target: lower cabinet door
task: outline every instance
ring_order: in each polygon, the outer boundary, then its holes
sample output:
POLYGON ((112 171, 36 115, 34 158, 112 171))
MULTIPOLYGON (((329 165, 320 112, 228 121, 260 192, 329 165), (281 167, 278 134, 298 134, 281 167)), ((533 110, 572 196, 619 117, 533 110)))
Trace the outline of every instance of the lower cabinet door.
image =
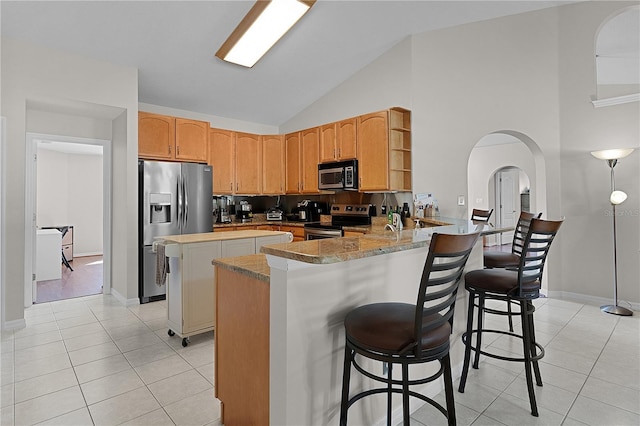
POLYGON ((221 245, 219 241, 184 245, 183 249, 182 274, 182 300, 183 334, 190 334, 195 331, 215 327, 215 284, 214 270, 211 259, 221 257, 221 245))

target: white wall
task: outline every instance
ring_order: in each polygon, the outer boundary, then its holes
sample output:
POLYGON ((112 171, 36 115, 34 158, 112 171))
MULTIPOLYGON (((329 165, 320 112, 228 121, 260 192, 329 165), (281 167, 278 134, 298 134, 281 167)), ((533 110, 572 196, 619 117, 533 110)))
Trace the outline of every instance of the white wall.
MULTIPOLYGON (((638 102, 595 109, 590 102, 596 95, 597 89, 594 53, 597 31, 608 18, 622 10, 625 5, 637 5, 637 2, 618 3, 590 2, 560 9, 561 26, 559 35, 560 79, 559 99, 560 103, 561 174, 558 182, 561 191, 562 213, 568 217, 561 231, 560 249, 563 254, 562 278, 553 289, 566 293, 579 294, 606 299, 609 305, 613 298, 613 254, 611 206, 608 201, 610 186, 609 168, 604 161, 593 158, 589 153, 594 150, 629 147, 640 148, 640 106, 638 102)), ((619 162, 615 169, 617 187, 628 193, 629 197, 620 207, 617 216, 619 296, 621 306, 629 307, 626 302, 640 303, 640 150, 636 149, 634 153, 619 162)))
POLYGON ((25 261, 25 137, 27 128, 26 119, 29 102, 45 100, 51 104, 64 104, 70 101, 93 106, 107 115, 99 118, 114 120, 116 110, 125 118, 113 121, 113 195, 112 238, 114 255, 111 264, 111 277, 113 288, 123 298, 131 300, 137 296, 137 110, 137 69, 114 65, 72 55, 14 40, 1 38, 2 71, 2 113, 7 119, 7 132, 6 155, 9 160, 3 170, 5 205, 5 225, 3 235, 11 249, 5 253, 3 274, 5 327, 14 327, 24 324, 23 304, 25 279, 24 269, 25 261))
MULTIPOLYGON (((608 298, 612 287, 611 271, 607 269, 612 249, 602 242, 610 238, 610 217, 606 217, 608 178, 606 167, 590 157, 589 150, 638 145, 638 103, 594 110, 589 100, 595 93, 594 41, 599 26, 609 15, 634 2, 584 2, 415 35, 398 45, 281 127, 288 131, 399 104, 412 109, 414 192, 430 191, 436 193, 444 216, 466 217, 467 207, 457 207, 457 195, 467 195, 467 162, 477 141, 492 132, 513 132, 524 136, 529 147, 537 147, 533 185, 543 202, 537 199, 536 209, 544 211, 547 218, 567 216, 548 261, 548 288, 552 291, 597 298, 608 298), (407 76, 405 67, 411 67, 411 75, 407 76)), ((640 151, 618 166, 618 187, 628 189, 630 198, 618 226, 626 230, 619 240, 620 272, 620 297, 636 303, 640 301, 638 208, 640 151)))
POLYGON ((410 107, 412 95, 411 53, 412 42, 411 38, 407 38, 388 51, 323 97, 288 121, 280 126, 279 133, 286 133, 336 121, 346 118, 389 108, 393 106, 410 107))
POLYGON ((74 256, 102 254, 103 248, 103 160, 102 155, 82 155, 62 153, 45 149, 38 149, 37 174, 37 226, 44 227, 67 225, 74 225, 74 256))

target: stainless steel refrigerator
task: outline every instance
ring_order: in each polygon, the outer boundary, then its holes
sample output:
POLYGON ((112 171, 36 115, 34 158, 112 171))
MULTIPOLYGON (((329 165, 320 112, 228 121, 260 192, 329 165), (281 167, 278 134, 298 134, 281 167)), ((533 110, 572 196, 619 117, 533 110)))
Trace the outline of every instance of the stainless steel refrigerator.
POLYGON ((158 286, 155 281, 156 255, 152 250, 152 243, 156 237, 172 235, 212 232, 213 221, 212 210, 212 167, 204 164, 139 160, 139 298, 141 303, 166 299, 166 285, 158 286))

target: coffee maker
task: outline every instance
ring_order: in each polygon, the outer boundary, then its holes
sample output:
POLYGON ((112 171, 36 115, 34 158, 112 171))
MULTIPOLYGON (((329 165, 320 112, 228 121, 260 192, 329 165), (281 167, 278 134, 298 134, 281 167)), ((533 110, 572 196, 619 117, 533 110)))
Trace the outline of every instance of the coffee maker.
POLYGON ((236 209, 236 219, 244 223, 251 222, 253 216, 252 209, 252 205, 245 201, 241 201, 239 205, 236 209))
POLYGON ((229 199, 225 195, 220 197, 213 197, 213 212, 215 219, 215 223, 230 223, 231 221, 229 210, 229 199))

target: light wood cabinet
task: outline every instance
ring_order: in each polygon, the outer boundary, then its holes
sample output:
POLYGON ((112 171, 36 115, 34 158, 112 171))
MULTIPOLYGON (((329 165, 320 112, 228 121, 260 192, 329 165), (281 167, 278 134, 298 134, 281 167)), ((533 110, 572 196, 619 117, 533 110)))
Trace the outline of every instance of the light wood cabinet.
POLYGON ((368 114, 358 117, 358 158, 359 188, 360 192, 375 191, 411 191, 411 126, 410 111, 400 108, 393 108, 389 110, 368 114))
POLYGON ((139 112, 138 121, 138 158, 161 160, 195 162, 203 163, 207 161, 209 130, 209 123, 201 121, 180 118, 144 112, 139 112))
POLYGON ((235 158, 236 182, 235 194, 246 194, 251 195, 261 193, 261 175, 262 165, 261 156, 262 152, 261 148, 261 139, 259 135, 236 132, 235 151, 235 158))
POLYGON ((175 118, 175 160, 195 162, 207 162, 209 130, 210 126, 208 122, 179 118, 175 118))
POLYGON ((357 158, 357 118, 351 118, 342 121, 321 126, 320 133, 319 162, 323 163, 335 161, 339 161, 357 158))
POLYGON ((301 160, 301 172, 302 180, 301 193, 308 194, 319 193, 318 184, 319 143, 320 127, 314 127, 316 128, 307 129, 300 132, 301 142, 301 149, 302 153, 301 160))
POLYGON ((301 190, 301 147, 300 132, 296 132, 285 135, 285 194, 299 194, 301 190))
POLYGON ((380 111, 382 112, 371 113, 358 117, 358 162, 359 186, 359 191, 382 191, 389 190, 389 154, 388 131, 388 111, 380 111))
POLYGON ((337 123, 331 123, 320 127, 320 138, 319 159, 321 163, 335 161, 337 157, 336 136, 337 138, 336 131, 337 123))
POLYGON ((343 160, 353 159, 357 158, 357 118, 350 118, 338 122, 336 126, 336 141, 338 149, 338 153, 337 160, 343 160))
POLYGON ((284 135, 262 135, 262 194, 269 195, 277 195, 284 194, 285 190, 284 186, 285 176, 285 148, 284 135))
POLYGON ((175 145, 175 118, 173 117, 143 112, 138 112, 138 154, 140 158, 151 159, 170 160, 174 159, 175 145))
POLYGON ((215 308, 217 329, 214 344, 214 394, 221 402, 223 406, 221 421, 228 425, 269 425, 269 366, 270 288, 269 283, 225 268, 216 267, 216 288, 218 304, 215 308), (251 350, 245 349, 249 341, 251 345, 251 350))
POLYGON ((280 227, 280 231, 285 232, 290 232, 293 236, 293 241, 295 242, 300 241, 304 241, 304 227, 300 226, 291 226, 281 225, 280 227))
POLYGON ((212 166, 213 170, 213 193, 218 195, 233 194, 235 179, 235 132, 214 128, 209 129, 210 136, 209 142, 208 164, 212 166))

